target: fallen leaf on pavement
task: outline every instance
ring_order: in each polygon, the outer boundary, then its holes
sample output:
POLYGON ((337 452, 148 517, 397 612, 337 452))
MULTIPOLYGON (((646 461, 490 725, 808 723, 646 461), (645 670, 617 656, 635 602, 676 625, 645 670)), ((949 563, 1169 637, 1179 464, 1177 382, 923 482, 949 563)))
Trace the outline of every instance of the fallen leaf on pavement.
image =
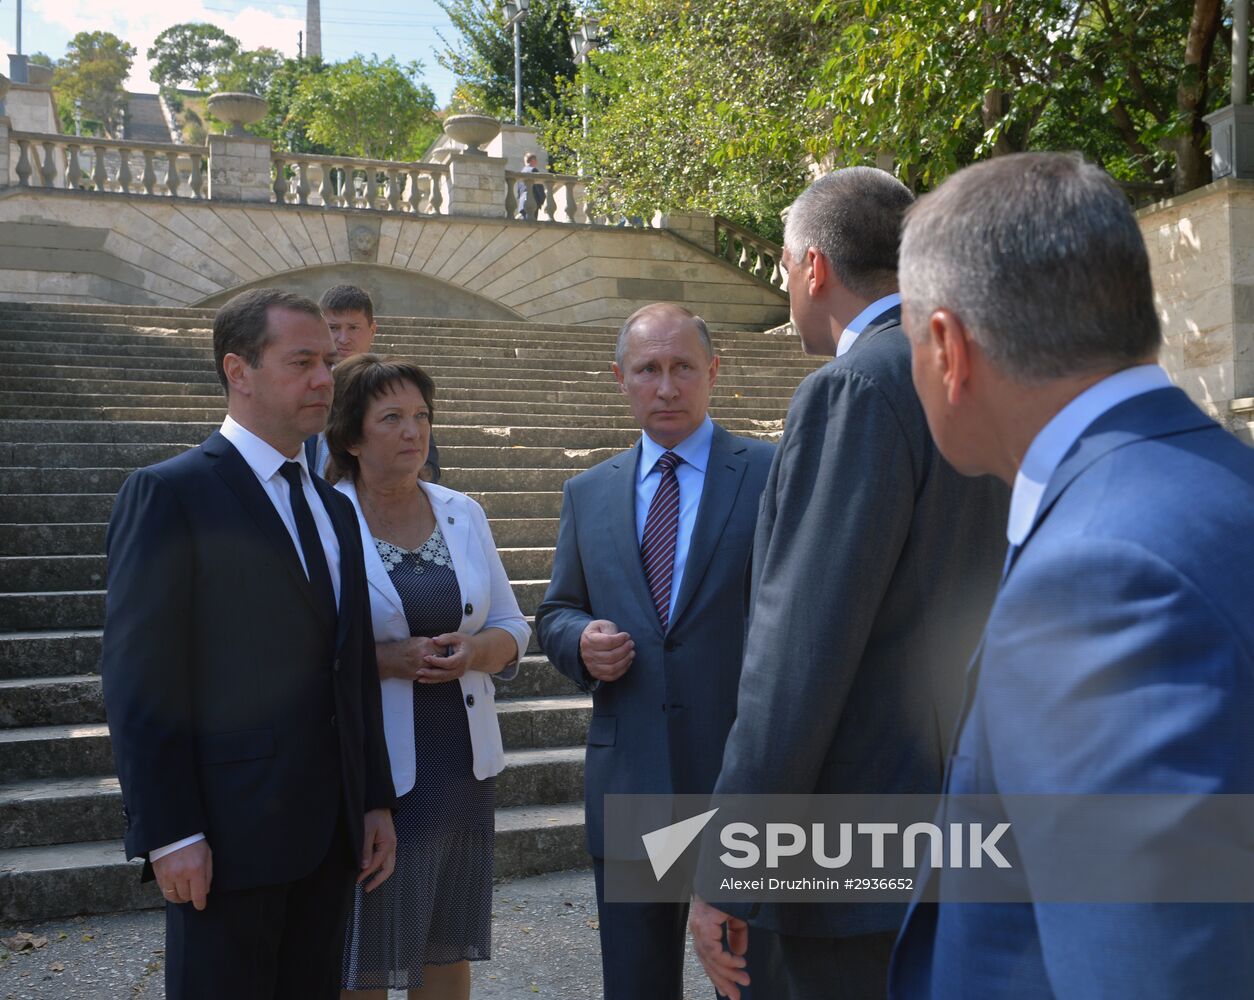
POLYGON ((13 952, 23 952, 43 948, 48 944, 48 938, 34 935, 28 932, 20 932, 12 937, 0 940, 3 945, 13 952))

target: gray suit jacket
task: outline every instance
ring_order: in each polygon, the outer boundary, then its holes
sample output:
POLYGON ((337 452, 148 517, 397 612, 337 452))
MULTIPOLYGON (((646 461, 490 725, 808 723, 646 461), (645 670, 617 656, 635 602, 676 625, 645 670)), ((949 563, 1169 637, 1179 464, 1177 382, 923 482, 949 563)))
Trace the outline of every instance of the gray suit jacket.
MULTIPOLYGON (((865 329, 850 351, 807 377, 795 393, 765 491, 754 543, 750 615, 735 725, 729 736, 715 793, 938 793, 962 696, 964 671, 991 607, 1004 555, 1009 492, 999 480, 962 478, 935 449, 911 379, 909 346, 895 309, 865 329)), ((723 906, 769 929, 812 936, 840 936, 896 930, 904 915, 904 905, 859 903, 723 906)))
POLYGON ((717 775, 725 738, 734 716, 744 636, 744 581, 760 497, 774 450, 773 444, 732 436, 715 425, 705 482, 685 568, 669 629, 663 634, 642 568, 636 529, 635 490, 639 445, 566 482, 552 580, 535 619, 541 648, 560 671, 594 695, 585 766, 586 822, 589 850, 596 857, 604 857, 602 797, 608 793, 710 793, 717 775), (615 682, 600 684, 587 673, 579 652, 579 639, 588 622, 598 617, 613 621, 636 641, 635 659, 625 675, 615 682))

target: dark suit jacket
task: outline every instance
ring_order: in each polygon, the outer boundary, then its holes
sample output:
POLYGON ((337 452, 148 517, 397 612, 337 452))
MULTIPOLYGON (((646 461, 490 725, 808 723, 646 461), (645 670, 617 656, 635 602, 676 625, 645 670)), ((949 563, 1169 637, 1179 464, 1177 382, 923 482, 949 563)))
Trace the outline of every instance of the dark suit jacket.
MULTIPOLYGON (((849 352, 808 376, 795 394, 765 490, 754 543, 750 615, 736 721, 728 739, 717 793, 935 793, 940 789, 947 746, 959 711, 964 671, 990 608, 1003 559, 1009 492, 998 480, 963 478, 943 460, 933 443, 911 379, 910 349, 895 309, 866 328, 849 352)), ((897 930, 905 910, 901 904, 830 904, 728 905, 724 907, 769 929, 809 936, 839 936, 897 930)))
POLYGON ((706 477, 675 610, 666 634, 662 632, 642 567, 637 536, 635 498, 639 445, 566 482, 552 580, 535 619, 541 646, 556 668, 594 695, 585 770, 587 835, 590 853, 604 857, 603 796, 608 793, 709 793, 717 775, 724 740, 733 718, 742 653, 744 620, 744 579, 759 499, 775 447, 767 443, 733 436, 715 425, 706 477), (635 639, 635 660, 621 679, 603 685, 590 678, 579 653, 579 636, 593 618, 610 619, 635 639))
POLYGON ((107 715, 127 814, 126 851, 132 858, 199 832, 206 834, 214 859, 213 888, 236 889, 290 882, 312 871, 326 855, 341 810, 355 851, 360 853, 363 811, 390 806, 394 798, 382 728, 380 693, 359 532, 351 504, 318 478, 314 480, 340 543, 341 601, 338 622, 321 621, 291 536, 241 454, 217 431, 202 446, 130 476, 119 494, 108 531, 108 589, 102 668, 107 715))
MULTIPOLYGON (((1166 388, 1129 399, 1095 420, 1052 475, 1032 529, 1014 558, 990 618, 979 658, 971 667, 970 704, 949 768, 948 791, 989 796, 1135 794, 1254 794, 1254 613, 1254 453, 1210 420, 1178 389, 1166 388)), ((962 903, 913 906, 894 957, 893 994, 901 998, 1015 997, 1084 1000, 1104 998, 1250 997, 1254 979, 1254 905, 980 904, 962 903)), ((1038 823, 1020 826, 1012 809, 1008 815, 1026 870, 1057 841, 1038 823)), ((1067 829, 1070 801, 1059 797, 1049 813, 1060 829, 1067 829)), ((1248 831, 1233 825, 1227 845, 1249 850, 1248 831)), ((1189 879, 1191 858, 1179 858, 1179 878, 1189 879)), ((1152 821, 1139 831, 1150 844, 1156 834, 1152 821)))

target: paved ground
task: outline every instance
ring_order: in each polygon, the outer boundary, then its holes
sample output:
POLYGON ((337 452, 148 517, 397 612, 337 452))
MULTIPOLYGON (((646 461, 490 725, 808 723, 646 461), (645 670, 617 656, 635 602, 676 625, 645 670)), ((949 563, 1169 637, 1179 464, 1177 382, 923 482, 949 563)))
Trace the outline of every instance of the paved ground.
MULTIPOLYGON (((473 1000, 513 1000, 538 996, 566 1000, 598 1000, 601 996, 596 906, 590 871, 562 873, 502 883, 495 887, 493 961, 473 965, 473 1000)), ((11 939, 21 931, 48 941, 37 949, 14 952, 0 945, 0 1000, 159 1000, 164 997, 162 917, 158 910, 66 919, 27 927, 0 926, 0 938, 11 939)), ((689 948, 686 973, 687 997, 704 999, 714 994, 689 948)))

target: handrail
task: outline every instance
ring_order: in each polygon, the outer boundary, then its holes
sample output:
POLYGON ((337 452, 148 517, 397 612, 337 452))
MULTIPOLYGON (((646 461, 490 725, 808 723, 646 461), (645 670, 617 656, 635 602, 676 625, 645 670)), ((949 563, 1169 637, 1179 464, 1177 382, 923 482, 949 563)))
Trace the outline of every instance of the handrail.
POLYGON ((372 160, 330 155, 287 153, 275 150, 271 152, 272 198, 273 202, 332 208, 357 208, 424 215, 446 214, 447 189, 451 176, 448 164, 372 160))
POLYGON ((102 147, 106 149, 125 149, 133 151, 150 150, 154 152, 173 153, 184 155, 208 155, 208 147, 183 144, 166 143, 49 133, 22 132, 14 130, 9 133, 11 139, 39 142, 51 142, 64 145, 77 145, 81 147, 102 147))
POLYGON ((9 132, 10 142, 17 145, 17 156, 12 160, 18 186, 74 190, 88 190, 100 193, 205 199, 207 147, 42 133, 9 132))

